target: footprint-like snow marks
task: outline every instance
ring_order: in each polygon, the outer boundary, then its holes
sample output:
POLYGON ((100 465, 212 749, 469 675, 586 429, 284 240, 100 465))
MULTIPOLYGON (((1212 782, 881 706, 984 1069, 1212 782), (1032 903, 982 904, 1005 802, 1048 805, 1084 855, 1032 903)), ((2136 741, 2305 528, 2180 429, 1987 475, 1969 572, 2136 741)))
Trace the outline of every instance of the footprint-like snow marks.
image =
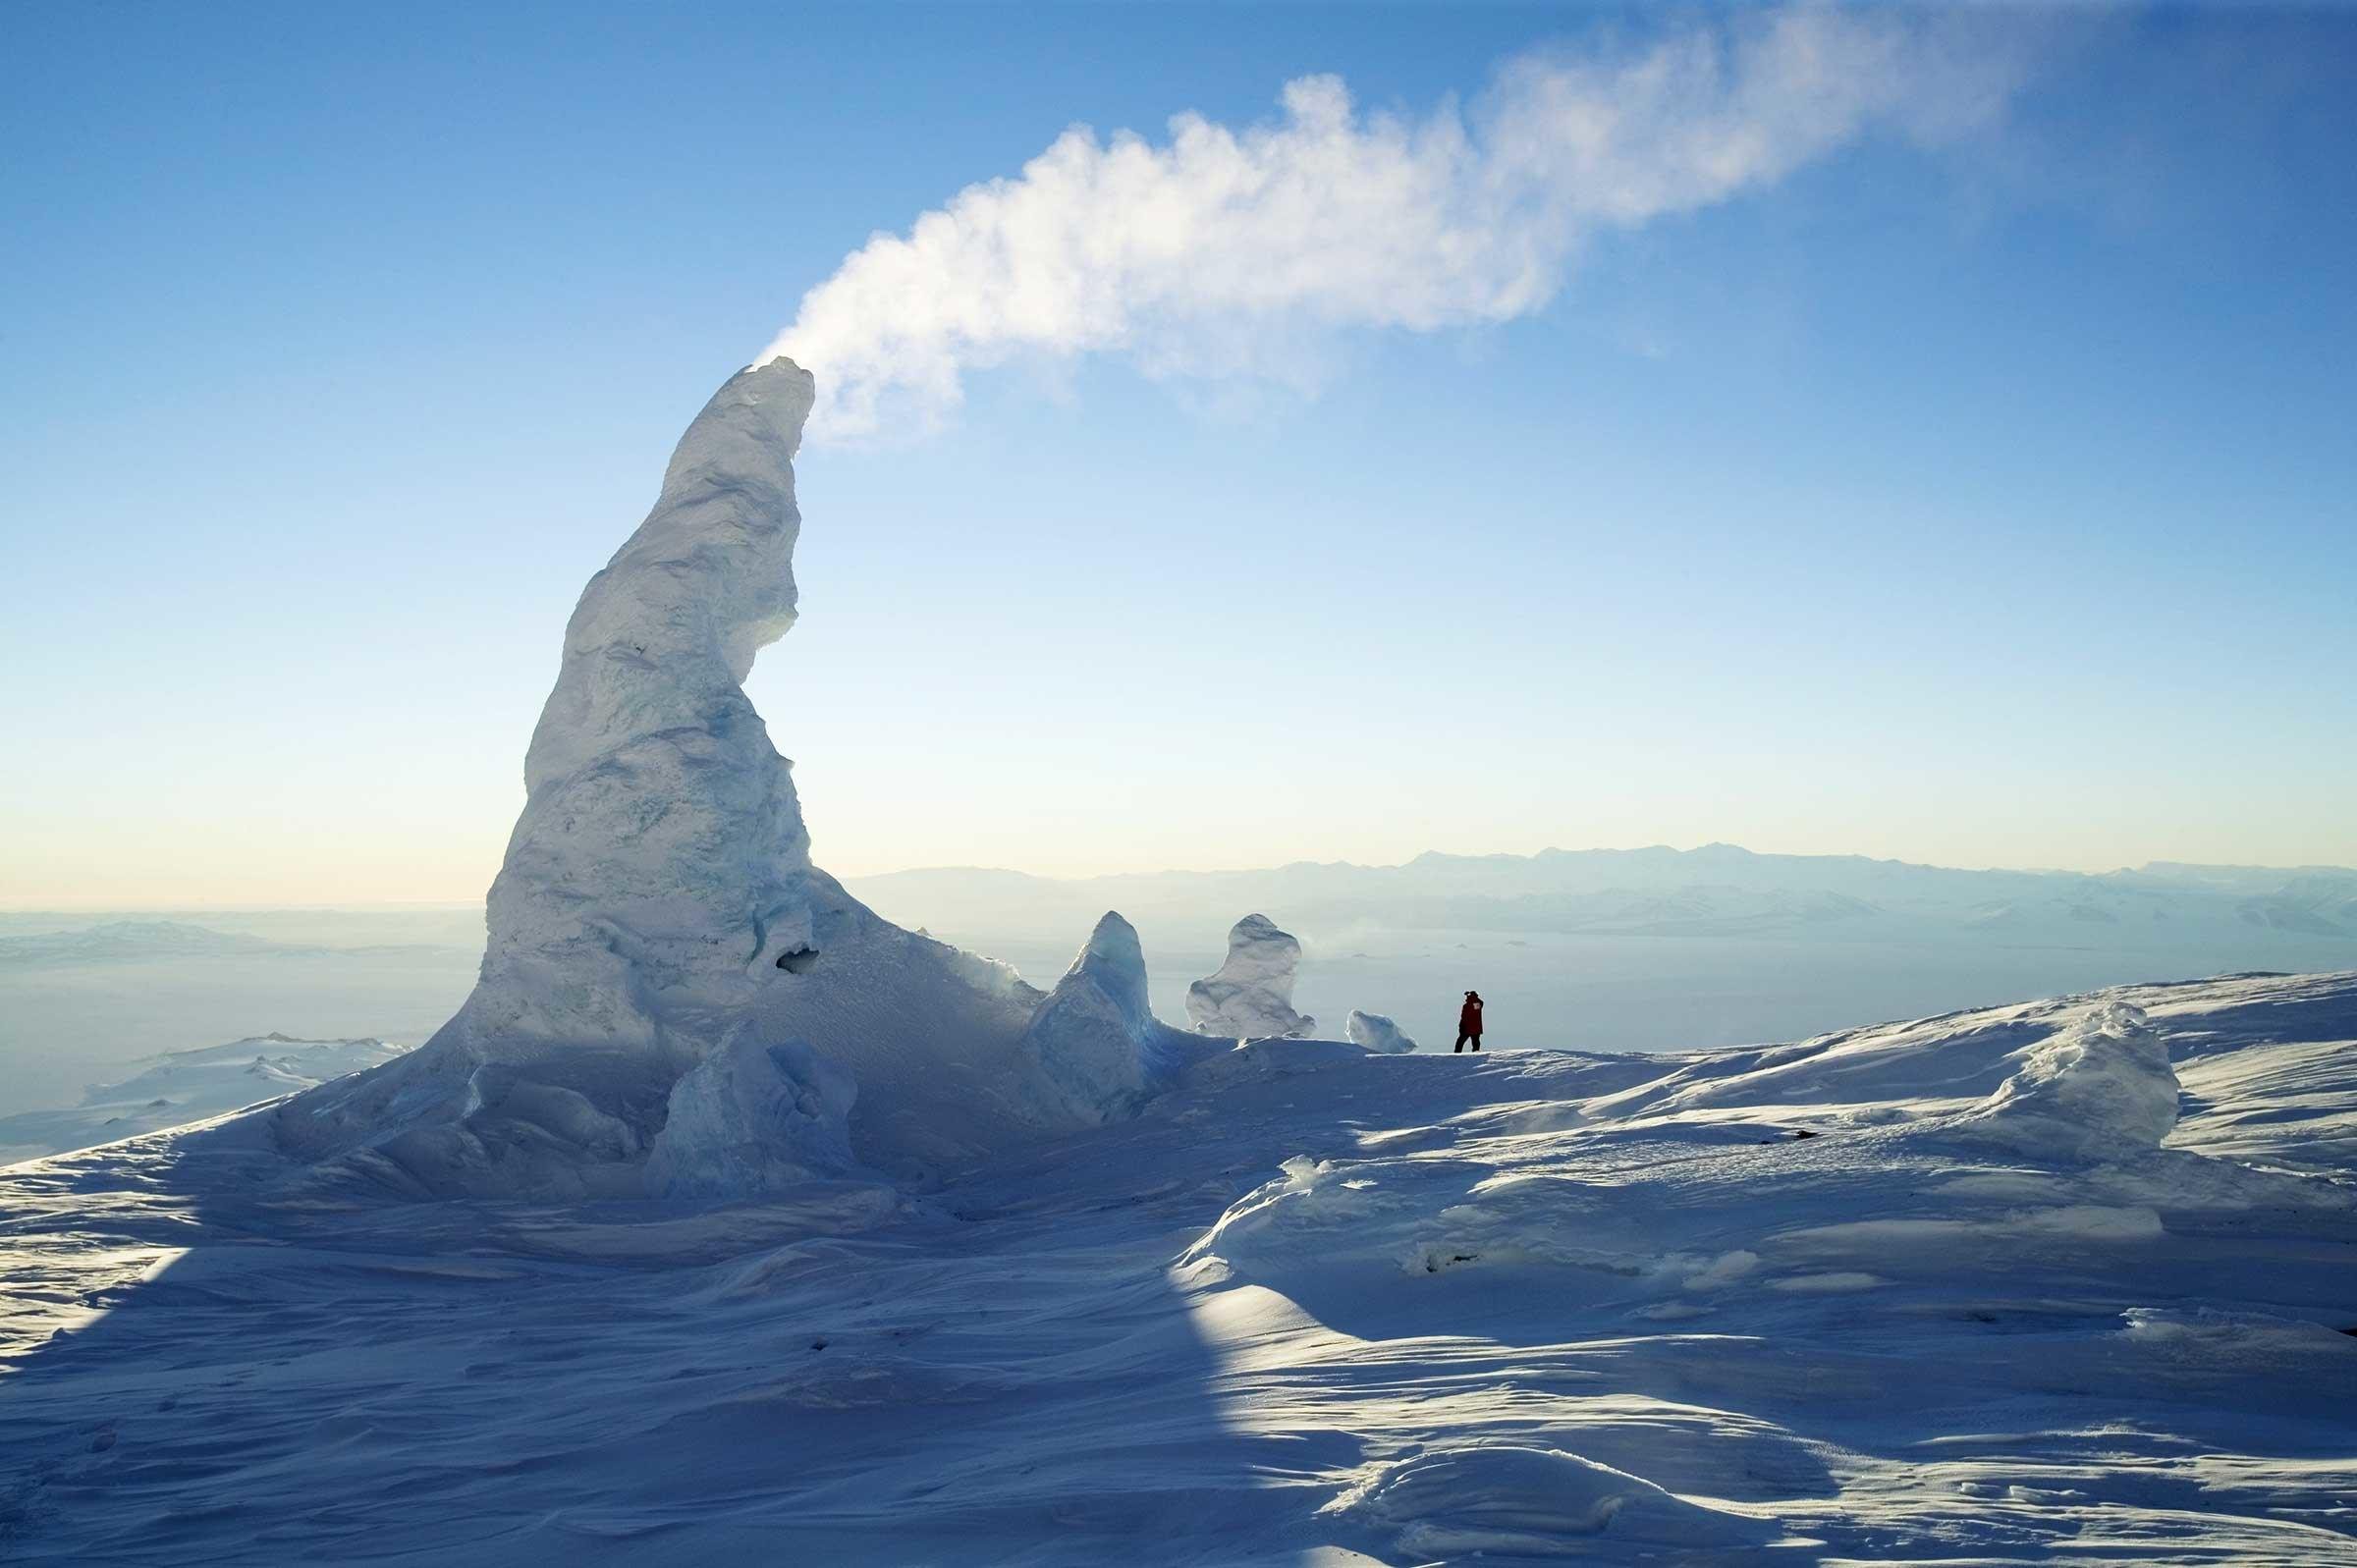
POLYGON ((1330 1512, 1387 1530, 1401 1551, 1455 1560, 1469 1554, 1545 1558, 1592 1555, 1605 1536, 1631 1546, 1724 1548, 1761 1544, 1782 1534, 1774 1524, 1687 1502, 1651 1482, 1568 1452, 1502 1443, 1440 1448, 1382 1468, 1329 1505, 1330 1512))

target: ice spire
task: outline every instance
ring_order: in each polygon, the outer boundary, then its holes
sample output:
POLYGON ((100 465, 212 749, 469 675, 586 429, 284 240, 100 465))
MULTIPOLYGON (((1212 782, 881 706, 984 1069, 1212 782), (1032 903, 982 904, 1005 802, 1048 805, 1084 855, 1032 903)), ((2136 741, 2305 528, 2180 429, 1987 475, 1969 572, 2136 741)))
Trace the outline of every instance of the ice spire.
POLYGON ((796 595, 791 561, 799 530, 791 462, 814 396, 811 375, 782 358, 739 373, 720 389, 680 441, 649 517, 586 587, 567 628, 562 668, 526 754, 527 800, 488 901, 489 940, 480 987, 470 1004, 485 1042, 662 1045, 664 1018, 642 1003, 650 986, 665 992, 663 1015, 744 1003, 776 959, 807 948, 811 935, 808 839, 787 764, 741 686, 757 652, 794 624, 796 595))
POLYGON ((1197 1032, 1233 1038, 1307 1035, 1315 1020, 1293 1011, 1291 1000, 1300 950, 1299 942, 1261 914, 1246 915, 1231 930, 1229 953, 1219 972, 1191 984, 1185 1000, 1189 1017, 1197 1032))

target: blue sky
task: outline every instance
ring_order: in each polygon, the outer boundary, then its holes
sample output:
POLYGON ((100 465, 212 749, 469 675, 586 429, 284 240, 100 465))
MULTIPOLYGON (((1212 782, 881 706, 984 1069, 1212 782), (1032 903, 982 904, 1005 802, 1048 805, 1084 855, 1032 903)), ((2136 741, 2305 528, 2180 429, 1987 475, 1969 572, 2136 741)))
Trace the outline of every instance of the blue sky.
MULTIPOLYGON (((2153 858, 2357 863, 2357 16, 2343 11, 1978 13, 2027 69, 2001 116, 1941 144, 1865 135, 1752 190, 1587 241, 1545 308, 1489 327, 1318 333, 1313 389, 1148 375, 1120 354, 976 371, 948 424, 924 438, 812 448, 800 462, 802 621, 749 683, 801 785, 820 862, 845 873, 971 862, 1059 873, 1726 838, 1763 849, 2102 868, 2153 858)), ((1032 158, 1072 122, 1159 136, 1180 109, 1238 127, 1269 120, 1287 80, 1338 72, 1364 104, 1420 116, 1534 48, 1570 58, 1725 18, 1552 8, 239 8, 54 7, 17 19, 0 177, 0 638, 10 761, 0 784, 0 900, 19 905, 367 901, 478 895, 521 802, 521 756, 578 586, 637 522, 684 422, 858 245, 1032 158)))

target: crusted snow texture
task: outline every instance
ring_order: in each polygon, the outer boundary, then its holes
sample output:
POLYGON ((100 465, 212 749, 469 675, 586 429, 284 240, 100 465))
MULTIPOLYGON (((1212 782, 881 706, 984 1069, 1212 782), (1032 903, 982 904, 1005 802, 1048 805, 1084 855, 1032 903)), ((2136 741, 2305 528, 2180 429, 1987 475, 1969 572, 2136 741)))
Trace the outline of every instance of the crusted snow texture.
POLYGON ((857 1088, 851 1073, 798 1041, 767 1043, 754 1028, 741 1026, 672 1087, 665 1125, 655 1139, 646 1165, 646 1187, 652 1193, 674 1197, 722 1198, 774 1192, 813 1178, 843 1173, 854 1165, 850 1147, 850 1115, 857 1088))
POLYGON ((1049 997, 1041 1003, 1024 1036, 1023 1049, 1037 1075, 1067 1114, 1091 1121, 1108 1119, 1136 1105, 1189 1059, 1187 1048, 1200 1043, 1160 1023, 1149 1008, 1147 972, 1137 932, 1118 911, 1103 915, 1088 941, 1049 997))
POLYGON ((1349 1042, 1373 1052, 1388 1054, 1405 1054, 1417 1050, 1417 1041, 1402 1032, 1390 1017, 1353 1008, 1347 1016, 1345 1033, 1349 1042))
POLYGON ((1290 1003, 1301 947, 1296 939, 1257 912, 1240 919, 1231 931, 1228 956, 1218 972, 1191 985, 1185 1000, 1189 1018, 1197 1032, 1239 1039, 1308 1035, 1315 1020, 1296 1012, 1290 1003))
POLYGON ((488 942, 477 989, 421 1051, 392 1066, 299 1097, 273 1113, 279 1148, 406 1190, 436 1194, 642 1196, 650 1151, 660 1149, 654 1186, 711 1193, 734 1176, 765 1189, 824 1144, 847 1106, 850 1152, 891 1174, 916 1174, 1036 1129, 1096 1118, 1027 1073, 1022 1039, 1040 998, 1009 969, 890 925, 814 868, 790 771, 741 686, 758 650, 792 626, 796 610, 792 555, 799 527, 791 462, 812 401, 812 377, 784 358, 740 372, 718 392, 681 439, 649 517, 587 586, 568 627, 561 671, 528 748, 525 804, 488 901, 488 942), (679 1087, 723 1040, 755 1054, 795 1041, 820 1057, 747 1055, 679 1087), (824 1108, 809 1124, 770 1115, 789 1086, 824 1108), (766 1127, 788 1146, 754 1159, 740 1146, 766 1127))
POLYGON ((2017 1067, 1965 1122, 1972 1131, 2001 1141, 2027 1154, 2053 1159, 2115 1157, 2155 1149, 2175 1129, 2181 1091, 2165 1043, 2137 1005, 2117 1000, 2106 1002, 2056 1033, 2012 1055, 2017 1067))
POLYGON ((1629 1547, 1644 1545, 1684 1551, 1761 1545, 1781 1533, 1774 1525, 1684 1501, 1654 1483, 1575 1454, 1506 1442, 1452 1444, 1379 1467, 1370 1479, 1337 1498, 1324 1511, 1393 1530, 1398 1548, 1420 1559, 1496 1555, 1522 1558, 1582 1557, 1594 1552, 1594 1538, 1606 1535, 1629 1547))

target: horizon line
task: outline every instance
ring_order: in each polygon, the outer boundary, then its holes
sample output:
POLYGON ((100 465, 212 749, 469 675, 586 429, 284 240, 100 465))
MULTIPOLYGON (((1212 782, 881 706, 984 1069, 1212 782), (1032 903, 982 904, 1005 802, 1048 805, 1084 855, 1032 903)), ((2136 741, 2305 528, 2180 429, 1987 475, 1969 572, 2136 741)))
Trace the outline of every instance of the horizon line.
MULTIPOLYGON (((1307 868, 1375 871, 1403 870, 1426 860, 1486 861, 1535 861, 1547 856, 1632 855, 1658 851, 1681 857, 1726 849, 1755 859, 1843 861, 1970 874, 1994 873, 2095 880, 2153 872, 2159 866, 2200 871, 2314 872, 2357 876, 2357 868, 2323 861, 2276 864, 2156 859, 2097 872, 2035 866, 1960 866, 1853 852, 1758 851, 1728 840, 1713 839, 1685 849, 1660 842, 1633 846, 1597 845, 1574 849, 1552 845, 1533 851, 1464 852, 1426 850, 1398 863, 1299 859, 1272 865, 1095 872, 1079 875, 1055 875, 1007 866, 934 863, 862 873, 829 873, 847 884, 895 877, 957 872, 994 874, 1052 884, 1078 885, 1123 879, 1244 876, 1307 868)), ((0 917, 43 914, 252 914, 314 911, 356 912, 433 911, 482 908, 488 889, 477 896, 360 900, 348 902, 185 901, 0 900, 0 917)))

